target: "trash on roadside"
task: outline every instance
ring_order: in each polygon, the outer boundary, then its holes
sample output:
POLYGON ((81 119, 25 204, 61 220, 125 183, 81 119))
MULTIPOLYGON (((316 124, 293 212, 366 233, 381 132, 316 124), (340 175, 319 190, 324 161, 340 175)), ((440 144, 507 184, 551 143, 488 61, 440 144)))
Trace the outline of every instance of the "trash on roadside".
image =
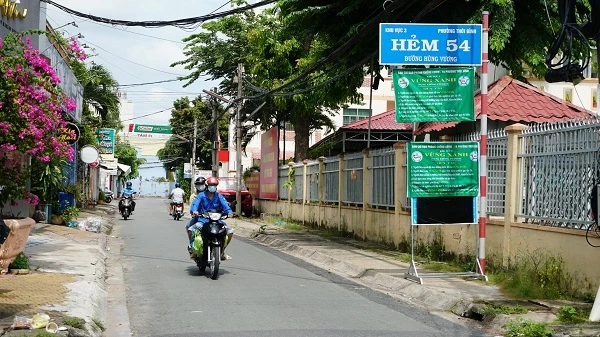
POLYGON ((78 228, 78 222, 73 220, 73 221, 66 222, 66 225, 71 228, 78 228))
POLYGON ((15 316, 15 318, 12 327, 14 329, 31 329, 32 319, 24 316, 15 316))
POLYGON ((284 221, 282 221, 278 220, 273 223, 276 225, 280 225, 282 226, 288 224, 284 221))
POLYGON ((31 327, 33 329, 39 329, 44 328, 49 324, 50 320, 50 316, 44 313, 37 313, 39 314, 35 314, 32 318, 31 327))
POLYGON ((59 331, 59 328, 57 324, 53 322, 51 322, 47 324, 45 330, 50 333, 55 333, 59 331))
POLYGON ((101 219, 97 217, 88 217, 87 220, 78 224, 78 229, 82 230, 99 233, 101 230, 101 219))

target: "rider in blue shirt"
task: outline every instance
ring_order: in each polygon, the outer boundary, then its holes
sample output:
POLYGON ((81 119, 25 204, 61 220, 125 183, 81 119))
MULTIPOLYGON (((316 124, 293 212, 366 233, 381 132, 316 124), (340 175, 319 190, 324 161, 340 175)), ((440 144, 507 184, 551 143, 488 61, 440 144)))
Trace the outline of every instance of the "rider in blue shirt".
MULTIPOLYGON (((206 180, 207 187, 206 191, 199 193, 190 207, 190 211, 193 217, 196 217, 197 221, 196 222, 192 221, 187 231, 190 244, 189 248, 191 248, 192 234, 192 230, 196 229, 200 230, 204 224, 210 220, 204 218, 198 217, 199 214, 210 210, 214 210, 226 213, 229 217, 233 213, 228 203, 222 195, 217 192, 218 179, 215 177, 211 177, 206 180)), ((233 234, 233 229, 230 228, 225 224, 227 230, 228 242, 231 242, 233 234)), ((225 246, 223 249, 222 260, 231 259, 228 255, 224 254, 225 246)))
MULTIPOLYGON (((127 182, 126 184, 126 188, 124 188, 121 192, 121 196, 132 196, 135 192, 132 187, 132 183, 131 182, 127 182)), ((135 209, 135 206, 136 204, 132 197, 131 204, 131 211, 132 213, 135 209)), ((119 205, 119 206, 120 211, 121 209, 122 204, 120 200, 119 205)))

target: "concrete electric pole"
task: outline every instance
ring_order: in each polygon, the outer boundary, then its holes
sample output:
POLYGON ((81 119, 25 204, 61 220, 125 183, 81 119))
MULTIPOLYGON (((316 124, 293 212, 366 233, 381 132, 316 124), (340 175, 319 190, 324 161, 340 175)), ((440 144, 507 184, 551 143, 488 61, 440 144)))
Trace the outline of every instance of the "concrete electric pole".
POLYGON ((244 68, 241 62, 238 66, 237 80, 238 86, 238 96, 239 102, 237 103, 236 120, 236 179, 237 183, 236 192, 236 212, 239 217, 241 214, 241 196, 242 174, 242 158, 241 154, 242 150, 242 143, 241 145, 242 137, 241 110, 243 105, 241 98, 243 94, 243 78, 244 68))
POLYGON ((192 151, 191 175, 190 194, 192 196, 195 192, 194 186, 195 174, 196 151, 197 133, 197 120, 198 119, 194 118, 193 128, 194 128, 193 132, 192 151))

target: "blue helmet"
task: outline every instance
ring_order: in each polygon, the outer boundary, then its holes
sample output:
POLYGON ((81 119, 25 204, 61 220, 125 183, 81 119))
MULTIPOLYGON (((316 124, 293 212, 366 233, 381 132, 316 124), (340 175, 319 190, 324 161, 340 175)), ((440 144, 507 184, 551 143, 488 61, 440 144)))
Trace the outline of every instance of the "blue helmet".
POLYGON ((132 188, 132 183, 131 182, 127 182, 126 185, 126 187, 130 188, 131 186, 132 188))
POLYGON ((177 182, 176 184, 175 182, 175 187, 178 188, 181 186, 179 182, 177 182))

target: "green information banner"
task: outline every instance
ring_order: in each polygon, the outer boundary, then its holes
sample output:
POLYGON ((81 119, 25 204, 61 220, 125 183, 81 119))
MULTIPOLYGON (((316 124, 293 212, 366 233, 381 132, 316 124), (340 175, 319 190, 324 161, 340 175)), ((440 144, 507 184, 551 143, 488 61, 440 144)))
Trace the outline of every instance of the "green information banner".
POLYGON ((474 121, 474 68, 466 68, 456 67, 454 68, 414 69, 394 69, 393 75, 397 122, 439 122, 462 121, 474 121))
POLYGON ((168 134, 172 134, 172 131, 171 126, 154 125, 150 125, 134 124, 135 125, 133 131, 132 129, 133 132, 144 133, 153 133, 168 134))
POLYGON ((478 142, 410 142, 408 146, 408 197, 437 197, 460 196, 477 196, 479 187, 478 166, 478 142))
POLYGON ((97 131, 99 154, 114 154, 115 136, 115 130, 113 129, 102 128, 97 131))

